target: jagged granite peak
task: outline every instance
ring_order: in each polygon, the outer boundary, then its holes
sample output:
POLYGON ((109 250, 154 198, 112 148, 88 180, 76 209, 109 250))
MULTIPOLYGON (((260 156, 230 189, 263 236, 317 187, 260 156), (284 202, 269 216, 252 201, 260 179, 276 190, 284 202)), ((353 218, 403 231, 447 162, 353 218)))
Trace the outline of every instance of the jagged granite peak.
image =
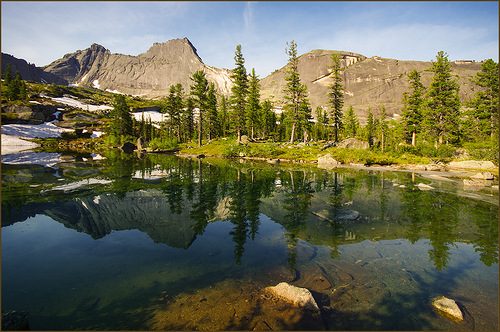
POLYGON ((170 40, 162 43, 154 43, 146 52, 136 56, 119 54, 115 54, 98 44, 94 44, 88 49, 73 53, 48 65, 45 70, 66 79, 70 84, 95 87, 100 89, 134 95, 145 96, 151 98, 162 97, 168 94, 169 85, 180 83, 187 92, 192 82, 190 77, 196 70, 205 70, 208 80, 214 82, 219 92, 228 95, 231 87, 230 71, 205 65, 191 42, 186 38, 170 40))

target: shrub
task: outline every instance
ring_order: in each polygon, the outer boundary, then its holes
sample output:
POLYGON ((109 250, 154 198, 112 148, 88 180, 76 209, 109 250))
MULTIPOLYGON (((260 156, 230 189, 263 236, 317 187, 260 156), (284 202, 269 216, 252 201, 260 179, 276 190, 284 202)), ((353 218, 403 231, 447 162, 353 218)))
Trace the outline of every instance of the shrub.
POLYGON ((153 138, 148 144, 149 147, 153 150, 173 150, 177 148, 178 146, 178 142, 176 139, 168 138, 153 138))

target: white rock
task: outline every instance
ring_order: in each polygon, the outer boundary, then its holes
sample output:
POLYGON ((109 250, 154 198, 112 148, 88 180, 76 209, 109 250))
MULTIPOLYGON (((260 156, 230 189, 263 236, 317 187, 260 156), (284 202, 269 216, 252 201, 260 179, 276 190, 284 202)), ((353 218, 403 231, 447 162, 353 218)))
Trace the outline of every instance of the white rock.
POLYGON ((315 310, 319 311, 319 308, 311 293, 308 289, 296 287, 289 284, 285 282, 282 282, 277 285, 265 288, 265 290, 273 295, 282 299, 296 306, 308 309, 315 310))
POLYGON ((494 175, 492 173, 488 172, 481 172, 476 174, 470 177, 473 179, 492 180, 494 180, 494 175))
POLYGON ((453 320, 458 321, 463 321, 463 315, 460 309, 454 300, 447 298, 443 296, 438 296, 432 300, 433 307, 445 316, 453 320))
POLYGON ((418 185, 417 183, 417 187, 421 190, 428 190, 435 189, 431 186, 423 183, 419 183, 418 185))
POLYGON ((318 167, 320 168, 329 169, 334 168, 340 165, 341 163, 334 159, 331 155, 332 154, 327 154, 318 158, 318 167))

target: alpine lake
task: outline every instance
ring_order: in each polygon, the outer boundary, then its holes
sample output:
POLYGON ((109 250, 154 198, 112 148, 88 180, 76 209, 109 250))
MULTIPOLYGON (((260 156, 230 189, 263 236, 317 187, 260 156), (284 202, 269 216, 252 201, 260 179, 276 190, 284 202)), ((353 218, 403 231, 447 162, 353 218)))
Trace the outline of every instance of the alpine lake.
POLYGON ((181 158, 171 155, 151 154, 140 156, 110 151, 103 157, 87 154, 20 153, 14 163, 2 157, 2 311, 26 312, 31 330, 412 330, 498 331, 498 258, 499 252, 498 229, 499 193, 490 187, 473 190, 464 187, 461 179, 413 173, 347 168, 323 170, 311 165, 216 159, 181 158), (313 314, 299 310, 268 296, 263 288, 283 282, 310 290, 321 311, 313 314), (442 295, 455 300, 464 314, 463 322, 454 322, 436 312, 431 305, 432 298, 442 295), (420 182, 432 186, 423 191, 420 182))

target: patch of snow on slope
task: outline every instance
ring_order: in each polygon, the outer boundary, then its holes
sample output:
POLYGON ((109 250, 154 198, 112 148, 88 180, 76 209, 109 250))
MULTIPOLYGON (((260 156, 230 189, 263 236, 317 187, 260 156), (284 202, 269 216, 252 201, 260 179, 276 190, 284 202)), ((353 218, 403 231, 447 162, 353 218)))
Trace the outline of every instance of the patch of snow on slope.
POLYGON ((168 120, 168 115, 155 111, 146 111, 142 112, 138 112, 132 113, 132 114, 136 121, 141 121, 144 117, 144 121, 148 121, 151 119, 153 126, 154 126, 158 128, 160 127, 159 123, 163 122, 167 120, 168 120))
POLYGON ((89 178, 90 179, 86 179, 79 181, 70 183, 55 187, 54 187, 50 190, 60 190, 65 192, 77 189, 87 185, 102 184, 108 184, 112 182, 113 181, 108 180, 89 178))
POLYGON ((93 87, 99 89, 100 89, 100 85, 98 80, 94 80, 92 83, 93 87))
POLYGON ((83 103, 76 99, 68 97, 61 97, 57 98, 51 97, 52 100, 63 104, 84 110, 93 111, 107 110, 111 110, 112 108, 111 106, 103 105, 95 105, 87 104, 83 103))
POLYGON ((57 127, 54 123, 51 122, 38 125, 20 124, 7 124, 1 126, 1 133, 7 135, 16 136, 22 138, 41 138, 60 137, 62 132, 68 131, 72 131, 74 130, 57 127))
POLYGON ((117 94, 121 94, 123 94, 121 95, 125 94, 117 90, 106 89, 106 90, 104 91, 113 93, 117 94))

